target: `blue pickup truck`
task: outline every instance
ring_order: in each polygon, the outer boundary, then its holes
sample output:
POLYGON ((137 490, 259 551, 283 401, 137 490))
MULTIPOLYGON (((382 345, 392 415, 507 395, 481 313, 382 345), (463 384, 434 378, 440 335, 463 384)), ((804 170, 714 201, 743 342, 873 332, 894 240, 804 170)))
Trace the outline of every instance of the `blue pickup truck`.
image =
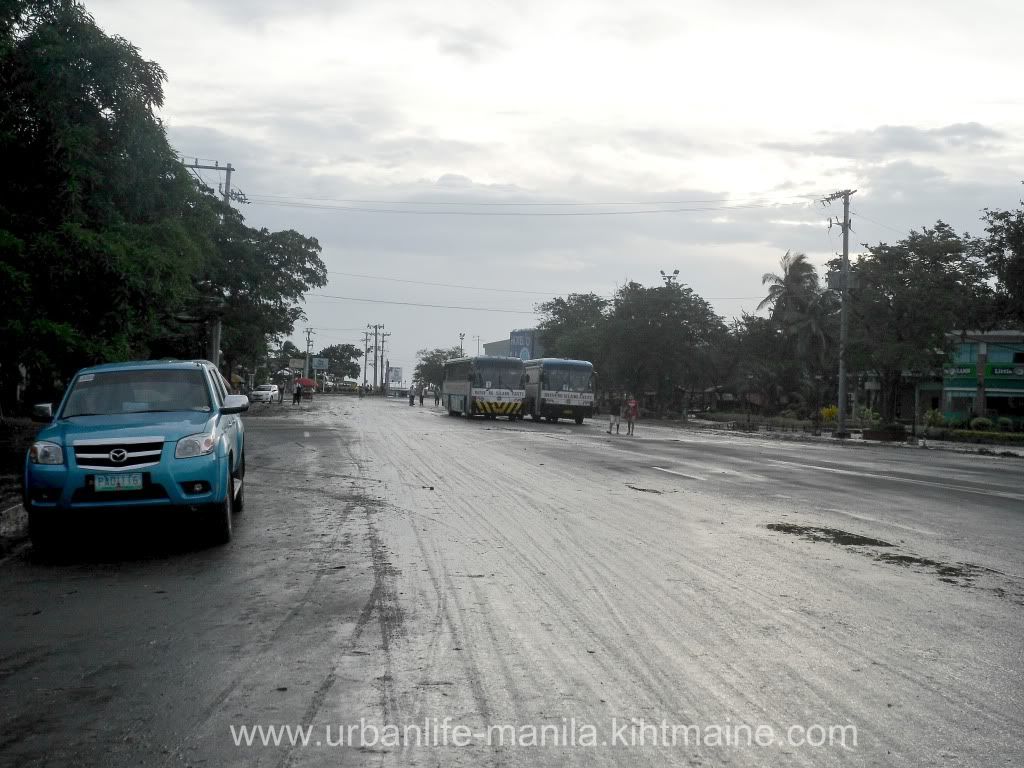
POLYGON ((244 428, 240 414, 250 407, 246 396, 229 394, 229 388, 217 368, 210 361, 130 361, 81 369, 75 376, 56 410, 49 404, 35 406, 33 418, 47 422, 26 455, 23 494, 33 546, 43 551, 60 543, 66 524, 92 511, 115 508, 142 515, 167 507, 180 507, 186 520, 201 530, 212 544, 226 543, 232 536, 232 517, 244 502, 245 449, 244 428))

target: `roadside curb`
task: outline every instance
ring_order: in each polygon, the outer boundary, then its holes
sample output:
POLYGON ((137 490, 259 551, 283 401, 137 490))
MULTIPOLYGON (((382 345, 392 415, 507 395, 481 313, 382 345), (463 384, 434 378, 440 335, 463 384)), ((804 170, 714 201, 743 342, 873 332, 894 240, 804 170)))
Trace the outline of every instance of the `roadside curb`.
POLYGON ((952 443, 919 437, 923 444, 914 445, 901 441, 878 441, 858 439, 841 439, 829 436, 815 436, 796 433, 749 431, 737 430, 693 424, 684 425, 677 423, 673 425, 662 425, 675 430, 708 432, 767 440, 775 440, 808 444, 829 444, 853 447, 879 447, 903 449, 938 451, 963 454, 971 454, 995 458, 1024 459, 1024 454, 1001 446, 952 443))

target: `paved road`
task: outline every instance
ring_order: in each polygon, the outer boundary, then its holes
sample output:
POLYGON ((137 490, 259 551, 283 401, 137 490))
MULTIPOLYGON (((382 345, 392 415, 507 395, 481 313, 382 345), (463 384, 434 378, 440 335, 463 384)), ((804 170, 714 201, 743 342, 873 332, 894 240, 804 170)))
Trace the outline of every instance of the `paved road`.
POLYGON ((156 527, 105 545, 105 526, 64 563, 37 562, 27 550, 0 564, 0 765, 485 766, 489 765, 1016 766, 1024 763, 1024 463, 1018 460, 892 448, 809 445, 640 425, 636 437, 606 435, 602 424, 558 425, 460 419, 399 402, 324 397, 311 406, 263 408, 249 416, 247 503, 229 547, 198 551, 156 527), (312 725, 307 747, 235 746, 232 727, 312 725), (760 725, 760 738, 770 746, 745 746, 760 725), (395 745, 395 725, 413 728, 395 745), (356 745, 336 745, 342 728, 356 745))

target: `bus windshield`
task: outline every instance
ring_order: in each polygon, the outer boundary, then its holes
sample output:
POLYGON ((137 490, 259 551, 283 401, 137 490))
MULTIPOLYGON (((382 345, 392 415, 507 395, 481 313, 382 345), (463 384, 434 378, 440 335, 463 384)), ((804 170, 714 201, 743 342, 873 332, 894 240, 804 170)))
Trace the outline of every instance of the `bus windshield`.
POLYGON ((477 362, 474 367, 474 373, 473 386, 480 388, 507 389, 519 389, 522 384, 523 368, 517 365, 496 362, 477 362))
POLYGON ((559 369, 545 369, 544 374, 545 380, 543 384, 544 389, 557 391, 588 392, 593 392, 593 376, 591 371, 581 368, 563 368, 559 369))

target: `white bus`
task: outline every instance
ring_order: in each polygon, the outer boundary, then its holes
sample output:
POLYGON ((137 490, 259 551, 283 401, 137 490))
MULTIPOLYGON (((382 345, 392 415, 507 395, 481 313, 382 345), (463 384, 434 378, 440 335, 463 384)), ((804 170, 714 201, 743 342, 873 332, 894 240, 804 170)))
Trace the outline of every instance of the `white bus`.
POLYGON ((594 410, 595 376, 593 365, 586 361, 556 358, 544 358, 525 361, 526 383, 526 412, 535 420, 543 418, 556 423, 560 418, 570 418, 582 425, 584 418, 593 417, 594 410))
POLYGON ((454 359, 445 363, 442 390, 442 403, 451 415, 461 414, 470 417, 480 414, 492 419, 500 415, 507 416, 510 421, 523 418, 524 392, 524 364, 519 358, 476 356, 454 359))

